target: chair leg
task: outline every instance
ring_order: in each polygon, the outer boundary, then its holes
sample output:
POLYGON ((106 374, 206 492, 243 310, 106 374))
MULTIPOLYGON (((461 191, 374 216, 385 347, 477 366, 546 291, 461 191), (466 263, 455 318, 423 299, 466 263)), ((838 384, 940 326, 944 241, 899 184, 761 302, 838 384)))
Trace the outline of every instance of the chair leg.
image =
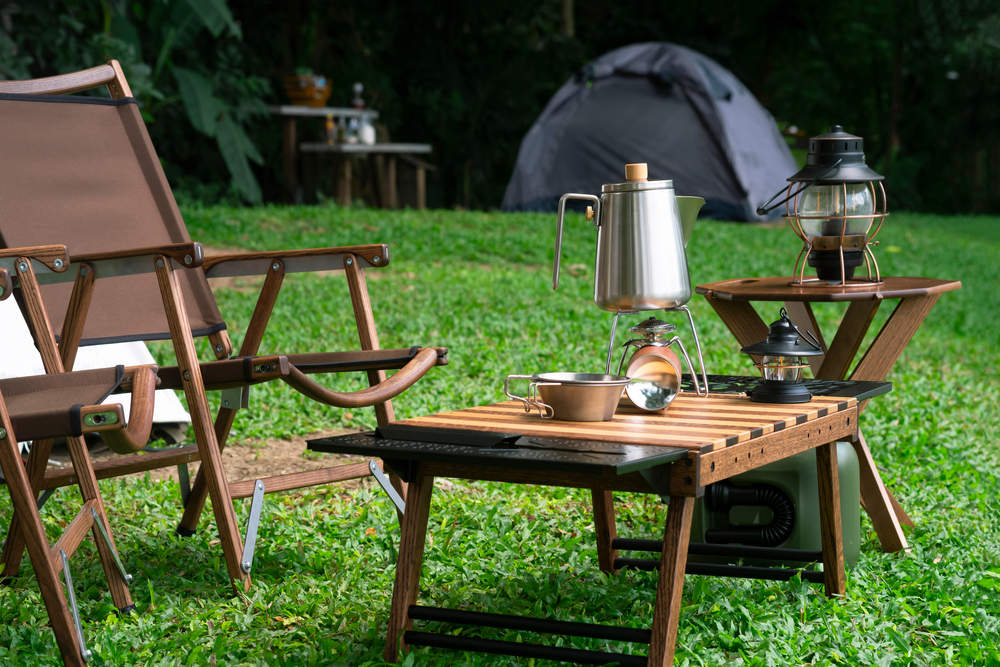
POLYGON ((670 667, 673 663, 690 534, 693 515, 694 497, 670 497, 666 522, 654 608, 652 632, 648 662, 649 667, 670 667))
POLYGON ((4 437, 0 438, 0 465, 3 469, 16 516, 20 518, 20 533, 29 555, 63 661, 67 667, 84 667, 84 660, 57 571, 49 557, 50 553, 48 541, 35 504, 35 496, 22 463, 8 417, 0 398, 0 423, 5 431, 4 437))
MULTIPOLYGON (((15 513, 11 520, 2 552, 3 574, 4 579, 17 577, 25 548, 25 540, 18 515, 15 513)), ((41 440, 33 443, 29 454, 26 473, 30 486, 34 491, 40 485, 51 451, 53 444, 51 440, 41 440)), ((37 499, 37 490, 33 494, 37 499)))
POLYGON ((613 492, 592 489, 591 492, 599 566, 600 570, 608 574, 616 574, 620 571, 614 567, 615 560, 618 556, 618 551, 612 548, 612 542, 617 537, 615 512, 613 504, 613 492))
POLYGON ((248 573, 241 568, 242 542, 222 463, 221 454, 212 424, 199 362, 182 296, 171 267, 169 258, 158 254, 155 259, 156 273, 175 351, 195 435, 202 461, 199 472, 204 474, 209 495, 212 499, 213 511, 231 582, 235 590, 249 590, 250 580, 248 573))
POLYGON ((115 607, 123 614, 128 614, 135 609, 127 583, 115 564, 115 555, 110 548, 118 549, 114 544, 114 537, 107 520, 106 510, 101 497, 86 445, 82 437, 67 438, 67 444, 73 465, 78 477, 78 484, 84 501, 96 500, 98 520, 103 522, 111 548, 104 540, 97 525, 92 529, 93 535, 115 607))
MULTIPOLYGON (((193 535, 197 528, 207 497, 208 492, 202 467, 198 471, 186 502, 185 502, 183 515, 176 531, 179 536, 186 537, 193 535)), ((226 445, 237 411, 228 408, 220 407, 214 425, 216 439, 220 453, 226 445)))

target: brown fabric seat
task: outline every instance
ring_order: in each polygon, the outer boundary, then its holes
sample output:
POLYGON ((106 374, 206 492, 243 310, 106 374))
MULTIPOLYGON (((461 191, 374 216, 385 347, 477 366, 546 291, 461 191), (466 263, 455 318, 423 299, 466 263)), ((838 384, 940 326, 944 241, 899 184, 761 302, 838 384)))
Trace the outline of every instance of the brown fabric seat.
MULTIPOLYGON (((434 366, 447 364, 446 348, 380 349, 363 271, 387 267, 390 258, 387 244, 247 253, 205 258, 201 247, 188 234, 134 99, 115 61, 83 72, 26 82, 0 82, 0 264, 21 286, 15 295, 37 340, 60 331, 59 350, 70 369, 78 345, 123 341, 171 339, 178 365, 162 369, 163 386, 184 390, 202 464, 177 530, 180 535, 192 534, 209 494, 230 578, 244 590, 249 586, 248 569, 241 558, 242 544, 220 455, 242 400, 239 394, 226 393, 213 425, 205 395, 206 388, 233 392, 261 381, 280 379, 308 398, 333 406, 374 407, 380 425, 394 421, 391 399, 407 389, 434 366), (344 270, 362 350, 350 352, 328 352, 290 355, 279 349, 265 363, 259 349, 286 272, 344 270), (208 281, 208 277, 262 275, 266 278, 236 359, 208 281), (69 253, 69 270, 42 261, 4 262, 2 248, 37 246, 63 242, 69 253), (347 394, 333 393, 306 376, 316 372, 366 372, 371 388, 347 394), (193 338, 206 335, 219 361, 199 362, 193 338), (112 99, 63 95, 106 84, 112 99), (386 369, 399 371, 387 381, 386 369)), ((371 474, 365 464, 326 475, 298 473, 262 481, 269 492, 371 474)), ((136 463, 122 463, 122 471, 135 472, 136 463)))
POLYGON ((77 405, 98 405, 119 388, 125 376, 123 367, 81 371, 63 374, 0 379, 0 392, 4 396, 14 430, 21 441, 64 437, 68 435, 81 435, 83 427, 79 411, 74 414, 72 408, 77 405))

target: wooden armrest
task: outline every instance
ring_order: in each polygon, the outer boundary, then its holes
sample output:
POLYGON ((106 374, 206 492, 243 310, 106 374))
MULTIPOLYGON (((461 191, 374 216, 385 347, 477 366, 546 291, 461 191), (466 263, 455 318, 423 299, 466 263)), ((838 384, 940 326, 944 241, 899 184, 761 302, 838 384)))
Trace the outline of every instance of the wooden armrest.
POLYGON ((85 265, 92 267, 98 279, 142 274, 155 272, 154 257, 160 255, 168 257, 183 268, 199 268, 205 256, 201 244, 196 242, 183 243, 106 252, 75 255, 69 258, 69 262, 74 265, 74 270, 58 276, 51 274, 42 274, 37 277, 39 284, 48 284, 74 281, 80 266, 85 265))
POLYGON ((6 300, 12 292, 12 286, 8 269, 0 267, 0 301, 6 300))
POLYGON ((351 254, 362 259, 368 264, 368 268, 379 268, 388 264, 390 259, 388 244, 374 244, 370 245, 240 253, 206 257, 201 265, 208 278, 233 277, 252 275, 265 275, 270 269, 272 260, 281 260, 285 265, 285 273, 309 272, 344 269, 344 255, 351 254))
POLYGON ((410 387, 438 362, 438 351, 434 348, 422 348, 411 361, 398 372, 383 382, 367 389, 349 393, 335 392, 321 386, 295 367, 291 365, 289 376, 280 378, 301 393, 315 401, 336 407, 347 408, 369 407, 394 398, 410 387))
POLYGON ((83 407, 80 412, 83 423, 83 432, 98 432, 111 450, 119 454, 131 454, 142 449, 148 441, 152 426, 156 381, 156 366, 141 366, 131 368, 131 398, 130 415, 127 427, 124 423, 123 411, 120 404, 83 407), (114 420, 108 417, 108 413, 114 413, 114 420), (88 414, 92 423, 88 424, 88 414))
MULTIPOLYGON (((115 251, 74 255, 70 258, 73 263, 95 263, 107 260, 130 259, 149 256, 162 255, 168 256, 186 268, 196 268, 202 265, 204 258, 202 245, 197 242, 190 242, 115 251)), ((150 272, 154 271, 151 267, 150 272)))
POLYGON ((50 270, 58 273, 65 272, 70 262, 67 250, 65 245, 46 245, 18 248, 0 248, 0 266, 16 274, 15 261, 21 257, 26 257, 42 264, 50 270))

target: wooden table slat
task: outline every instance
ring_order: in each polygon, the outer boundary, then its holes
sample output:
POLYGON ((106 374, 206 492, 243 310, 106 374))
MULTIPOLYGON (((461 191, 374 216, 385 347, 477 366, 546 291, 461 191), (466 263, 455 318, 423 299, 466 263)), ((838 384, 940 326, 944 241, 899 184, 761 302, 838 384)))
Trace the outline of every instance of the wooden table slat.
POLYGON ((738 444, 799 424, 856 406, 856 398, 814 397, 810 403, 785 405, 754 403, 746 396, 718 395, 703 397, 681 394, 669 408, 661 413, 644 412, 633 407, 621 407, 612 420, 604 422, 571 422, 541 419, 536 412, 526 413, 521 402, 511 401, 410 419, 402 423, 420 426, 443 428, 463 428, 488 431, 508 431, 528 436, 596 439, 614 442, 681 447, 708 451, 738 444))

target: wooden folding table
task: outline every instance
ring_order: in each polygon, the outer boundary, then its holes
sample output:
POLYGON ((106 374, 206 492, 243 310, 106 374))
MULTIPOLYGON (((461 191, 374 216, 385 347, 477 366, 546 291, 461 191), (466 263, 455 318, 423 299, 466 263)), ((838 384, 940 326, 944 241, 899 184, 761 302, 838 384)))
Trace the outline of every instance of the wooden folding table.
MULTIPOLYGON (((754 309, 752 302, 782 302, 792 320, 801 328, 810 330, 819 338, 824 354, 807 358, 814 376, 820 379, 882 382, 942 293, 961 288, 961 282, 917 277, 886 277, 883 284, 874 289, 836 286, 791 286, 791 277, 768 277, 727 280, 698 286, 695 291, 705 297, 742 346, 760 342, 767 336, 768 327, 754 309), (820 302, 848 302, 849 306, 831 343, 827 345, 813 313, 811 304, 820 302), (897 306, 849 376, 849 371, 881 303, 886 299, 899 299, 897 306)), ((909 548, 900 524, 914 525, 881 479, 863 433, 859 432, 859 437, 853 444, 859 458, 862 502, 871 519, 883 549, 888 553, 909 548)), ((858 410, 864 410, 866 401, 862 401, 858 410)))
MULTIPOLYGON (((579 664, 672 665, 685 572, 787 580, 801 572, 806 580, 823 583, 829 597, 845 593, 845 575, 841 535, 836 440, 855 437, 859 401, 890 390, 885 383, 844 383, 838 397, 816 397, 805 405, 774 405, 754 403, 744 395, 713 395, 703 398, 682 392, 665 413, 649 413, 621 405, 612 421, 587 423, 544 420, 535 413, 526 413, 521 403, 507 402, 412 419, 379 428, 380 433, 362 433, 310 441, 310 449, 382 458, 385 465, 409 483, 384 658, 395 663, 411 644, 574 662, 579 664), (662 539, 637 550, 660 551, 659 560, 622 563, 659 571, 651 630, 513 616, 418 605, 417 594, 435 476, 590 489, 594 492, 625 491, 656 494, 669 503, 662 539), (735 567, 737 574, 712 569, 729 567, 687 562, 689 542, 695 498, 704 494, 706 486, 809 449, 816 449, 822 529, 822 551, 805 560, 823 561, 823 571, 735 567), (490 640, 447 633, 414 632, 414 619, 649 644, 649 656, 490 640)), ((596 540, 610 540, 607 518, 595 512, 596 540)), ((775 559, 771 549, 743 547, 747 555, 775 559)))

